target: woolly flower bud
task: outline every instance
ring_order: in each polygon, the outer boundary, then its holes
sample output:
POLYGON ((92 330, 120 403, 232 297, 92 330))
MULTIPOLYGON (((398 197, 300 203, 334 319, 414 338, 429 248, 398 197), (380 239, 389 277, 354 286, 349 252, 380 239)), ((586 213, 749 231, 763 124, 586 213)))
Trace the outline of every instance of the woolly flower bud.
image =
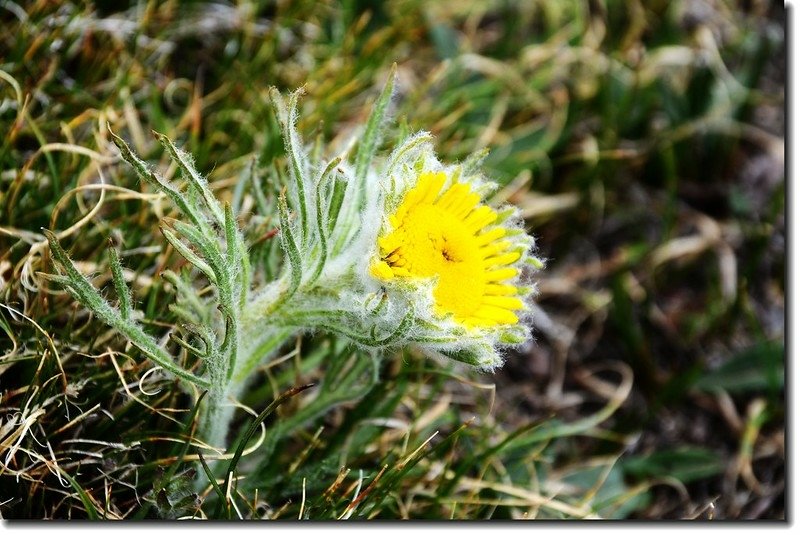
POLYGON ((295 129, 297 93, 292 95, 288 107, 277 92, 272 93, 282 125, 292 178, 284 210, 291 209, 297 217, 292 220, 282 211, 282 240, 290 272, 280 288, 292 295, 271 308, 268 320, 308 330, 323 329, 343 334, 364 348, 390 349, 413 345, 430 355, 448 357, 487 370, 502 364, 502 350, 529 340, 531 331, 524 323, 527 296, 534 290, 522 282, 524 266, 542 267, 542 263, 531 255, 535 241, 523 231, 517 211, 511 207, 499 209, 486 204, 486 196, 496 187, 473 170, 474 165, 443 165, 435 156, 429 134, 422 132, 407 138, 384 162, 374 156, 380 129, 392 91, 392 79, 377 102, 357 149, 353 168, 347 161, 313 162, 295 129), (312 172, 321 177, 313 181, 312 172))

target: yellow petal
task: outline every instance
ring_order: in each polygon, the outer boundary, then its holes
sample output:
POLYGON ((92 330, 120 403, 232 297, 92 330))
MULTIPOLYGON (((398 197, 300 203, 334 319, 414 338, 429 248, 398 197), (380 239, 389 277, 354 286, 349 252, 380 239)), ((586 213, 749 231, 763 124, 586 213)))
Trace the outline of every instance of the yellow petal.
POLYGON ((370 267, 370 274, 375 278, 382 280, 390 280, 394 277, 394 273, 391 267, 386 263, 382 261, 373 263, 370 267))
POLYGON ((515 295, 517 292, 517 287, 510 285, 492 284, 488 284, 485 288, 484 292, 486 296, 499 295, 515 295))
POLYGON ((474 315, 477 318, 492 321, 498 324, 516 324, 519 320, 516 314, 507 309, 489 306, 484 306, 477 310, 474 315))
POLYGON ((474 232, 476 232, 490 224, 496 220, 498 216, 496 212, 487 206, 483 205, 473 211, 466 217, 464 221, 467 228, 474 232))
POLYGON ((485 258, 489 258, 503 252, 511 246, 511 242, 506 240, 497 241, 490 243, 482 248, 482 252, 485 258))
POLYGON ((519 310, 525 307, 524 306, 521 300, 515 297, 497 296, 485 296, 482 302, 486 305, 490 305, 495 307, 504 308, 510 310, 519 310))
POLYGON ((487 272, 484 279, 488 282, 500 281, 512 278, 516 276, 518 272, 515 268, 502 268, 493 270, 487 272))
POLYGON ((420 203, 433 203, 438 196, 439 193, 446 180, 446 176, 443 172, 436 173, 428 173, 426 182, 422 188, 420 203))
POLYGON ((501 227, 496 227, 488 231, 484 232, 477 236, 476 240, 479 245, 483 246, 500 239, 506 235, 505 229, 501 227))
POLYGON ((487 266, 494 266, 509 265, 515 262, 520 259, 521 255, 518 251, 515 251, 492 257, 486 259, 485 264, 487 266))

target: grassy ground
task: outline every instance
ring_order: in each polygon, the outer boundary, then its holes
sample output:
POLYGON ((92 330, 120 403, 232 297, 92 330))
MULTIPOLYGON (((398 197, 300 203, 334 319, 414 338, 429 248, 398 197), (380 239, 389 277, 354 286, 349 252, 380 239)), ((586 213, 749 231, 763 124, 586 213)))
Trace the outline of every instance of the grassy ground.
MULTIPOLYGON (((784 11, 779 2, 616 0, 501 2, 242 1, 238 2, 139 2, 122 9, 117 2, 0 2, 0 323, 0 514, 4 518, 459 518, 645 518, 784 519, 784 294, 785 286, 784 93, 784 11), (486 172, 504 186, 497 195, 519 205, 548 265, 540 276, 534 319, 536 343, 509 357, 503 370, 488 376, 408 352, 374 360, 325 335, 300 339, 260 373, 242 403, 257 414, 289 387, 316 383, 285 402, 248 438, 252 416, 242 409, 231 442, 247 446, 228 489, 202 479, 190 400, 130 346, 45 277, 54 270, 42 229, 52 229, 97 287, 112 293, 106 244, 117 243, 145 325, 161 337, 177 329, 169 286, 159 273, 181 262, 157 228, 169 207, 115 158, 104 123, 123 135, 141 156, 169 174, 168 160, 149 130, 165 133, 191 152, 221 199, 241 195, 240 219, 246 223, 256 202, 250 191, 236 192, 255 155, 267 166, 284 158, 266 90, 307 86, 299 128, 309 137, 340 145, 366 116, 394 61, 399 64, 393 131, 430 129, 441 157, 452 162, 487 147, 486 172)), ((263 247, 269 238, 253 229, 253 248, 263 247)))

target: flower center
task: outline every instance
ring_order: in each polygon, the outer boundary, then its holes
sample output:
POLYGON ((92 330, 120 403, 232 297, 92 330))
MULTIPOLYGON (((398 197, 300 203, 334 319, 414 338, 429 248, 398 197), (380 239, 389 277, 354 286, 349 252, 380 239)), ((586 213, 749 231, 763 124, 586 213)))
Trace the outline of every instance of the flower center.
POLYGON ((426 277, 439 276, 434 291, 434 297, 440 313, 450 312, 459 317, 470 317, 480 305, 484 288, 482 258, 480 248, 474 236, 457 217, 443 208, 430 204, 420 204, 407 211, 394 237, 402 244, 389 254, 387 259, 389 266, 403 268, 413 277, 426 277))

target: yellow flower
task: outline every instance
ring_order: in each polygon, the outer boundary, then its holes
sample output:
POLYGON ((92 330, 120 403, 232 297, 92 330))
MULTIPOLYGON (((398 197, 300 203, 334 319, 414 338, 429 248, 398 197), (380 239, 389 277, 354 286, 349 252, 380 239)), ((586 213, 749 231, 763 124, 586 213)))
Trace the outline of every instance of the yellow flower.
POLYGON ((378 239, 379 257, 370 267, 371 276, 383 281, 402 279, 435 279, 433 293, 436 313, 441 316, 452 315, 453 319, 467 327, 487 327, 514 324, 520 321, 515 311, 525 308, 518 296, 518 287, 511 282, 520 272, 513 266, 522 256, 522 252, 511 241, 504 239, 509 231, 495 223, 498 218, 497 212, 481 202, 480 196, 466 183, 456 183, 442 191, 446 181, 446 174, 425 172, 420 175, 415 186, 408 191, 394 214, 387 218, 391 229, 378 239))

